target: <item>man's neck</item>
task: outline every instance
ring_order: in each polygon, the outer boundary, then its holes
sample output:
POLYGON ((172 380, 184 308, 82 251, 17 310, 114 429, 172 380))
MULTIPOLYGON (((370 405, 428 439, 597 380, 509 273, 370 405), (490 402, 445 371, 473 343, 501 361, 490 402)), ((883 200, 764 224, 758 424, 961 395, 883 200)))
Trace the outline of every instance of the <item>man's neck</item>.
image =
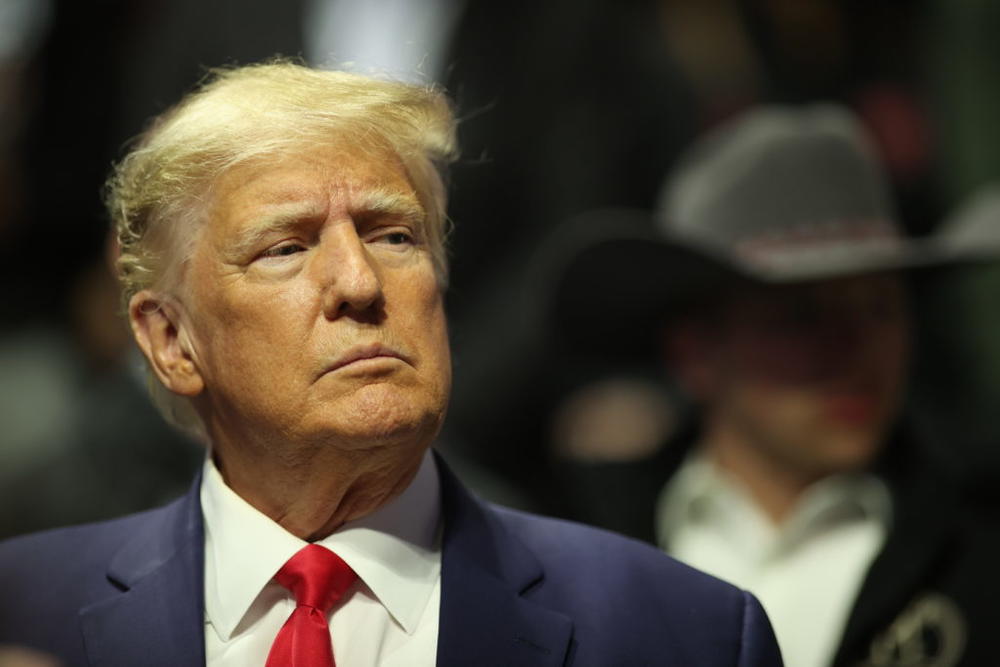
POLYGON ((753 446, 739 433, 720 427, 708 428, 701 445, 709 461, 738 480, 747 490, 759 508, 775 525, 779 525, 790 516, 803 493, 822 476, 808 474, 788 463, 767 455, 758 447, 753 446))
POLYGON ((251 505, 293 534, 307 541, 315 541, 332 533, 345 523, 365 516, 380 508, 405 490, 419 469, 426 447, 409 448, 404 452, 392 445, 357 451, 343 451, 333 446, 312 450, 290 462, 287 457, 273 456, 259 450, 249 451, 245 448, 227 447, 223 444, 213 449, 214 461, 227 485, 251 505))

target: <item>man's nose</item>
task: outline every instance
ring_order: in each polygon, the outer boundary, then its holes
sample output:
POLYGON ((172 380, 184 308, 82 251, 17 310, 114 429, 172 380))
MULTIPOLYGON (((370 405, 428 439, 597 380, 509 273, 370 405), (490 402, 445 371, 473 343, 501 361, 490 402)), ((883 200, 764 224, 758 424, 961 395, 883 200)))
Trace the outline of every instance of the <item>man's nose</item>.
POLYGON ((320 254, 324 315, 329 319, 335 319, 348 314, 364 314, 380 303, 383 297, 381 280, 376 262, 351 224, 345 224, 334 230, 323 241, 320 254))

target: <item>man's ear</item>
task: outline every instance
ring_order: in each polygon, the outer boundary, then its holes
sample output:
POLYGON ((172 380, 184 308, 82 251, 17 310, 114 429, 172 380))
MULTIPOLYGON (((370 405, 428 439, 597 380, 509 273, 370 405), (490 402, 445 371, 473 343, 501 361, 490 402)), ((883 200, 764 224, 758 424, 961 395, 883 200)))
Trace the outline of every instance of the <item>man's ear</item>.
POLYGON ((195 362, 189 338, 181 321, 179 309, 166 298, 150 290, 142 290, 130 299, 128 310, 129 321, 135 339, 162 384, 176 394, 192 397, 204 390, 204 380, 195 362))

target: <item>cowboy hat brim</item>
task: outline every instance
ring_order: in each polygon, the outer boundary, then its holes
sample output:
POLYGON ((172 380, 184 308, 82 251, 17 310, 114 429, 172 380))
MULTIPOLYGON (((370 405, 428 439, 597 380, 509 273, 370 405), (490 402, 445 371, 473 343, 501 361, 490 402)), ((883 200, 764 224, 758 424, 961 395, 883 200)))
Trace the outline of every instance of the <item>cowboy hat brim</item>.
POLYGON ((618 346, 648 348, 660 335, 665 321, 684 308, 707 302, 740 283, 763 285, 788 285, 892 271, 907 271, 967 261, 965 254, 940 252, 933 244, 917 242, 904 237, 887 241, 859 239, 851 243, 809 245, 802 243, 721 251, 657 234, 651 215, 638 210, 608 210, 590 213, 572 222, 574 240, 554 264, 552 312, 559 337, 565 342, 593 350, 618 346))

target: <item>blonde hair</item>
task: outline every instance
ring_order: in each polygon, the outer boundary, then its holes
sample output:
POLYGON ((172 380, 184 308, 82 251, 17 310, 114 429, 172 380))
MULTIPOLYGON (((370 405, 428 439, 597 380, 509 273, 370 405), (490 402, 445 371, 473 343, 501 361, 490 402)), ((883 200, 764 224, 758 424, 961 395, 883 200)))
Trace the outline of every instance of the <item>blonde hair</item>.
MULTIPOLYGON (((237 165, 270 161, 325 145, 345 144, 382 155, 388 148, 400 161, 412 183, 425 214, 424 231, 442 290, 447 283, 445 168, 456 154, 455 121, 447 98, 435 88, 377 79, 340 71, 316 70, 288 61, 278 60, 255 65, 214 70, 196 89, 175 106, 159 116, 115 168, 106 186, 106 202, 120 251, 117 267, 123 305, 142 289, 176 290, 206 211, 205 203, 213 183, 224 173, 237 165)), ((154 401, 170 422, 203 439, 202 424, 187 399, 175 395, 153 379, 150 384, 154 401)))

